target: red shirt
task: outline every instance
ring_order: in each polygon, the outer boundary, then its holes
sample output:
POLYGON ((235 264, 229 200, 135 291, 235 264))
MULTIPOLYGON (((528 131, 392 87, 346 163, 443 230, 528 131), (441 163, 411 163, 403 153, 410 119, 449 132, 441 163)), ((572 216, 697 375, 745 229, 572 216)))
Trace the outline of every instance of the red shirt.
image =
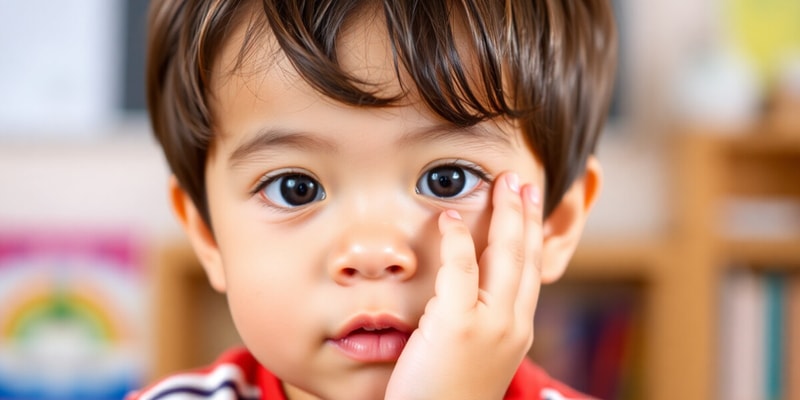
MULTIPOLYGON (((146 388, 128 395, 125 400, 175 400, 189 397, 195 399, 203 398, 249 400, 287 400, 280 380, 259 364, 247 350, 239 348, 228 351, 210 366, 190 372, 177 374, 166 378, 146 388)), ((546 400, 585 399, 589 398, 552 379, 541 369, 527 359, 519 366, 503 400, 546 400)))

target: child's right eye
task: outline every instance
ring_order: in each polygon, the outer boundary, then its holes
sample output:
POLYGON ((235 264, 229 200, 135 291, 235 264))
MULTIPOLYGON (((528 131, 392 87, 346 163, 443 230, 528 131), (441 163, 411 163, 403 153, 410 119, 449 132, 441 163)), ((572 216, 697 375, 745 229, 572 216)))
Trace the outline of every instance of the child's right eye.
POLYGON ((302 206, 325 199, 325 191, 316 179, 306 174, 291 172, 271 177, 267 179, 259 186, 258 191, 262 198, 275 206, 283 208, 294 208, 302 206))

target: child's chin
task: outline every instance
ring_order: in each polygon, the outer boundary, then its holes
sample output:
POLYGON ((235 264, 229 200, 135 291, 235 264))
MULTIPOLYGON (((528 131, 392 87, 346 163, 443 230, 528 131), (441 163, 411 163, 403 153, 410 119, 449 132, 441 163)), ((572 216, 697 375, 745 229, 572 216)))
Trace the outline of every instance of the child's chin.
POLYGON ((320 387, 316 387, 308 391, 312 393, 316 393, 317 397, 326 400, 379 400, 385 398, 385 391, 388 384, 392 367, 387 370, 380 368, 376 370, 363 370, 355 372, 348 376, 342 376, 332 382, 326 382, 320 387))
POLYGON ((341 393, 337 393, 337 399, 346 400, 375 400, 384 399, 385 395, 385 391, 388 384, 388 379, 377 378, 366 381, 362 380, 358 380, 358 382, 352 382, 352 385, 342 385, 341 389, 341 393))
POLYGON ((383 387, 377 388, 354 387, 346 388, 343 390, 332 390, 322 394, 320 397, 325 400, 379 400, 385 398, 385 384, 383 387))

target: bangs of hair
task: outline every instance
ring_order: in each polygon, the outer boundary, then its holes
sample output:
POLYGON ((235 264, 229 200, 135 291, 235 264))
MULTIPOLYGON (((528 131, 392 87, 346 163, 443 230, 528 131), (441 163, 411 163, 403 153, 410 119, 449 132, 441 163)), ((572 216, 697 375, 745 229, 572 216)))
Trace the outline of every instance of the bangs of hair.
POLYGON ((467 126, 503 115, 520 118, 521 112, 513 107, 509 90, 519 85, 507 83, 516 75, 509 66, 518 64, 508 60, 518 39, 513 24, 508 18, 513 12, 510 1, 504 10, 486 2, 418 1, 383 1, 381 10, 376 4, 358 0, 323 0, 319 1, 262 1, 263 12, 250 22, 234 69, 241 67, 259 37, 268 32, 274 36, 282 51, 303 79, 322 94, 342 103, 357 106, 383 107, 395 105, 414 90, 429 108, 444 119, 458 126, 467 126), (338 42, 348 24, 369 12, 383 13, 396 74, 404 93, 387 97, 378 94, 377 84, 359 79, 343 69, 337 58, 338 42), (403 79, 404 73, 411 80, 403 79))

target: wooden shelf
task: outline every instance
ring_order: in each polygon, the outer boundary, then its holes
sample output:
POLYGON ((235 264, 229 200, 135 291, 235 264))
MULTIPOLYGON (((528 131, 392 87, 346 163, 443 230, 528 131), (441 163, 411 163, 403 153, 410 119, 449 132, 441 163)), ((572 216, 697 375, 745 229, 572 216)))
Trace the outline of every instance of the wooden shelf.
POLYGON ((724 242, 722 252, 723 256, 732 261, 755 265, 764 268, 796 269, 800 273, 800 237, 795 238, 769 239, 746 239, 728 240, 724 242))
POLYGON ((671 248, 670 272, 662 276, 665 290, 660 293, 659 309, 654 311, 658 329, 654 335, 661 341, 660 345, 670 349, 654 355, 654 366, 658 377, 652 380, 652 399, 686 398, 699 399, 718 398, 718 344, 722 335, 716 322, 720 317, 719 298, 720 279, 728 268, 743 264, 755 268, 800 270, 800 237, 772 238, 734 239, 723 237, 719 231, 719 211, 728 199, 739 198, 790 201, 800 203, 800 135, 772 135, 765 127, 737 137, 718 136, 711 132, 680 136, 674 144, 674 199, 676 219, 671 248), (687 327, 691 327, 691 335, 687 336, 687 327))
POLYGON ((620 280, 643 281, 652 279, 665 252, 662 242, 656 239, 648 240, 614 239, 605 239, 603 240, 587 240, 581 243, 576 250, 565 273, 565 279, 584 280, 620 280))
POLYGON ((800 154, 800 135, 781 135, 770 132, 768 128, 761 128, 754 132, 740 136, 735 136, 727 138, 718 138, 731 152, 752 155, 769 155, 792 154, 796 155, 800 154))

